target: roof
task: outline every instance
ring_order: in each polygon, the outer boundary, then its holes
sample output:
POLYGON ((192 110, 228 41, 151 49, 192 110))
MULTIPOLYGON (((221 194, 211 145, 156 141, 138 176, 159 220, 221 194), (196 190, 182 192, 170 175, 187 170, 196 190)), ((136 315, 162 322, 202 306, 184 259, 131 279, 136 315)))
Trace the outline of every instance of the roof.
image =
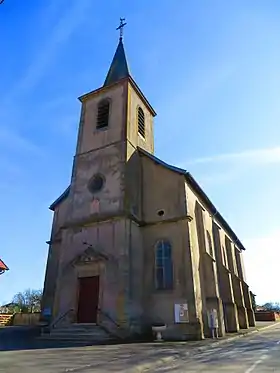
POLYGON ((4 270, 9 270, 9 269, 4 262, 0 259, 0 271, 4 271, 2 270, 6 271, 4 270))
POLYGON ((64 192, 50 205, 49 209, 53 211, 54 211, 58 204, 64 200, 69 194, 70 190, 70 186, 68 186, 64 192))
POLYGON ((128 65, 125 54, 124 47, 122 42, 122 38, 120 38, 116 51, 111 64, 108 72, 103 86, 108 86, 115 83, 124 78, 126 78, 130 76, 128 65))
POLYGON ((233 241, 240 249, 245 250, 245 248, 236 235, 229 225, 216 208, 213 204, 200 186, 190 173, 183 169, 170 165, 139 147, 138 148, 139 153, 146 156, 158 164, 170 170, 183 175, 188 183, 199 196, 205 205, 211 213, 219 223, 229 235, 233 241))
POLYGON ((12 303, 5 304, 0 306, 0 308, 3 307, 7 307, 16 306, 19 304, 15 303, 11 302, 12 303))
POLYGON ((144 155, 151 159, 158 164, 162 165, 164 167, 169 169, 170 170, 180 174, 185 175, 186 171, 186 170, 168 164, 147 151, 140 147, 139 147, 136 149, 140 152, 139 153, 144 155))
POLYGON ((131 84, 137 93, 139 95, 141 99, 153 116, 154 118, 157 114, 156 112, 146 98, 141 90, 135 81, 130 75, 128 79, 131 84))

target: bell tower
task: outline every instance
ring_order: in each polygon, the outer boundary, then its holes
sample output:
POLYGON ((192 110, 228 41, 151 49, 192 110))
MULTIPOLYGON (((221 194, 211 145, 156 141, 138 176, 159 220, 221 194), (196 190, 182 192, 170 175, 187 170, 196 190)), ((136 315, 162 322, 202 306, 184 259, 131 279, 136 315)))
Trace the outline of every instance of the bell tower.
POLYGON ((104 214, 117 215, 124 210, 124 200, 126 164, 139 146, 150 153, 154 153, 153 117, 157 115, 130 74, 123 43, 123 28, 126 24, 122 18, 118 29, 120 33, 118 45, 104 82, 103 86, 78 98, 82 104, 76 151, 73 168, 70 192, 73 201, 70 215, 73 220, 85 219, 93 214, 103 215, 104 214))

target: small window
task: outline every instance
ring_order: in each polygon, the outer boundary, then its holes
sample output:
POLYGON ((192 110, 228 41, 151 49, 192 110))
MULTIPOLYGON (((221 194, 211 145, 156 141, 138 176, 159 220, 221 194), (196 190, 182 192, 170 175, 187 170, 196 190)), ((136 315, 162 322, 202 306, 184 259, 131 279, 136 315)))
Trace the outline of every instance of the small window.
POLYGON ((173 288, 173 271, 172 252, 172 248, 170 242, 162 240, 157 243, 155 253, 155 274, 156 290, 167 290, 173 288))
POLYGON ((138 119, 138 132, 144 139, 145 137, 145 116, 143 111, 141 107, 138 107, 138 111, 137 115, 138 119))
POLYGON ((160 210, 157 212, 158 216, 162 217, 163 215, 164 217, 164 212, 165 214, 164 210, 160 210))
POLYGON ((210 231, 206 231, 207 238, 208 252, 213 258, 214 256, 214 252, 212 242, 211 236, 209 232, 210 231))
POLYGON ((110 104, 109 100, 105 99, 106 100, 102 100, 98 105, 97 121, 96 128, 96 129, 100 129, 108 127, 109 119, 109 114, 110 104))

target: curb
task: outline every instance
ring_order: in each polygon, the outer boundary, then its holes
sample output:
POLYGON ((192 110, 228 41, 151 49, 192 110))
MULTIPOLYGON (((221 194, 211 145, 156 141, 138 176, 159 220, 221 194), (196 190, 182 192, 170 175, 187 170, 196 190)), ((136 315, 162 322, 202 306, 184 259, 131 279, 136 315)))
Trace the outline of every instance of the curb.
MULTIPOLYGON (((275 323, 270 325, 255 329, 250 331, 250 330, 247 331, 234 336, 219 340, 216 341, 212 343, 199 347, 195 348, 197 352, 201 352, 209 348, 213 347, 229 342, 231 342, 240 338, 245 337, 252 334, 259 333, 268 329, 275 327, 276 325, 280 325, 280 321, 279 323, 275 322, 275 323)), ((156 368, 162 364, 167 363, 172 363, 176 361, 178 359, 182 357, 182 354, 178 353, 177 352, 175 356, 170 356, 164 357, 153 362, 144 364, 141 364, 133 368, 132 368, 131 372, 144 372, 151 369, 156 368)), ((191 351, 186 351, 183 355, 185 357, 189 355, 190 355, 191 351)))

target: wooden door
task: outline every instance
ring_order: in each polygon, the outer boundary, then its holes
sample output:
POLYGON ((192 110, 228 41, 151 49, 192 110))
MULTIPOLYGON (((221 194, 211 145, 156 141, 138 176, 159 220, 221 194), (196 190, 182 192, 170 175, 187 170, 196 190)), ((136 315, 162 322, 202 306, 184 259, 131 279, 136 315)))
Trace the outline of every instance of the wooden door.
POLYGON ((91 277, 87 277, 79 278, 79 297, 78 304, 77 323, 96 323, 97 319, 98 306, 99 292, 99 276, 95 276, 91 277))

